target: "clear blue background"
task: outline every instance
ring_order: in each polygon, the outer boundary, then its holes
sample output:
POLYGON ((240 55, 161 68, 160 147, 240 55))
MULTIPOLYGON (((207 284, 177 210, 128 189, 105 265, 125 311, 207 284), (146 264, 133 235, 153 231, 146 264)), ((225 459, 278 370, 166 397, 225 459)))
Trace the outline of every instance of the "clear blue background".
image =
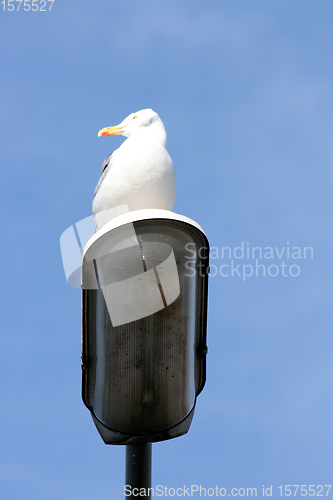
MULTIPOLYGON (((273 486, 273 498, 279 498, 279 484, 333 484, 333 410, 332 269, 333 52, 332 3, 327 0, 273 0, 163 1, 55 0, 51 12, 0 11, 1 61, 1 169, 2 261, 1 414, 1 491, 3 500, 123 499, 124 471, 124 447, 105 446, 80 398, 81 294, 67 285, 62 267, 59 239, 65 228, 91 214, 92 195, 104 158, 120 145, 122 138, 96 138, 100 128, 119 123, 127 114, 149 106, 159 113, 167 129, 169 150, 177 171, 177 200, 174 210, 201 223, 213 247, 238 246, 243 242, 262 247, 313 246, 313 257, 288 263, 301 266, 298 277, 223 277, 218 274, 210 279, 207 384, 198 401, 193 423, 187 436, 153 445, 153 483, 176 487, 195 484, 205 487, 256 487, 262 497, 262 486, 273 486)), ((281 265, 280 259, 260 263, 281 265)), ((219 258, 211 264, 229 263, 219 258)))

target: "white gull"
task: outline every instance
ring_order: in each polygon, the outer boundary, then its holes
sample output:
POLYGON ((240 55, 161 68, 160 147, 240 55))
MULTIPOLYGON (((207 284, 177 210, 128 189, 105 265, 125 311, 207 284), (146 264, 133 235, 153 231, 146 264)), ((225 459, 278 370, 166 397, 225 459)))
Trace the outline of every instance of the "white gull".
POLYGON ((173 162, 167 151, 167 136, 164 125, 157 113, 150 109, 144 109, 128 116, 117 126, 103 128, 97 136, 123 135, 127 138, 118 149, 106 158, 102 165, 102 174, 94 193, 93 209, 96 231, 112 218, 109 214, 114 213, 112 209, 122 206, 127 205, 129 211, 144 209, 160 209, 171 210, 175 204, 176 182, 173 162))

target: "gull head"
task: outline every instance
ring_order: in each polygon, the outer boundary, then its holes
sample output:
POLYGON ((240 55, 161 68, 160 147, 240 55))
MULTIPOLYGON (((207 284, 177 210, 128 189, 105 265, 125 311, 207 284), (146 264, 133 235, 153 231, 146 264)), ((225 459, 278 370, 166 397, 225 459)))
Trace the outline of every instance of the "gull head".
POLYGON ((104 128, 99 131, 98 137, 102 136, 121 135, 129 137, 139 129, 144 127, 148 127, 158 122, 162 123, 157 113, 150 109, 145 109, 131 114, 127 117, 118 125, 104 128))

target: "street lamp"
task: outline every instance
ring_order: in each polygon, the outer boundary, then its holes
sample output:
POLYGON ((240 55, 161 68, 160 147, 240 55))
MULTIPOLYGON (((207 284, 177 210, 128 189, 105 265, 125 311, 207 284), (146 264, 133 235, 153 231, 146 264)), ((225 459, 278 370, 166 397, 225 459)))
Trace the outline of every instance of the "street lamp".
POLYGON ((206 375, 206 334, 209 246, 206 235, 197 223, 186 217, 164 210, 140 210, 119 216, 107 223, 88 242, 83 251, 82 263, 83 314, 82 369, 82 397, 105 444, 127 444, 126 465, 126 484, 138 487, 150 487, 151 443, 177 437, 187 432, 192 420, 197 396, 204 387, 206 375))

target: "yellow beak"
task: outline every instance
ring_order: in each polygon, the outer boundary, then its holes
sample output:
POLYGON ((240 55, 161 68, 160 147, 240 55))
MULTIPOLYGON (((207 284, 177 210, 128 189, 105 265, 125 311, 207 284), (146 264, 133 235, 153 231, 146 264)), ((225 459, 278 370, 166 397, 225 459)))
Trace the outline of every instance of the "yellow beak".
POLYGON ((107 127, 100 130, 98 134, 98 137, 102 136, 121 135, 124 129, 124 127, 122 126, 116 125, 118 126, 107 127))

